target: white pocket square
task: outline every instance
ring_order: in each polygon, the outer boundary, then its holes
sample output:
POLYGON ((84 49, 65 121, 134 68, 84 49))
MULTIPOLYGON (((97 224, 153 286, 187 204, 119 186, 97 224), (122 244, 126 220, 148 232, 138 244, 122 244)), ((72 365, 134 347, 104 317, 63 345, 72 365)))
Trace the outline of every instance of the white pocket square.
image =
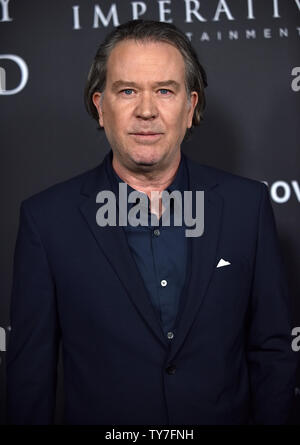
POLYGON ((226 266, 231 264, 230 262, 223 259, 220 259, 216 267, 219 268, 217 267, 221 267, 226 266))

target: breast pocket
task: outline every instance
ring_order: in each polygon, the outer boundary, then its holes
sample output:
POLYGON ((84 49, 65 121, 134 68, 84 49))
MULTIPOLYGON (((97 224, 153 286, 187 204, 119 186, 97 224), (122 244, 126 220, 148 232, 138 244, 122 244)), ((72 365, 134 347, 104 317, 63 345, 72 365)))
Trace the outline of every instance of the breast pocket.
POLYGON ((235 319, 240 321, 247 308, 252 278, 251 268, 247 259, 239 257, 239 258, 229 257, 225 259, 232 264, 217 267, 219 259, 216 261, 215 265, 208 288, 205 301, 206 309, 212 314, 214 314, 215 319, 219 321, 220 325, 230 325, 235 319))
POLYGON ((223 296, 228 295, 232 296, 237 295, 243 294, 249 287, 251 280, 252 275, 250 266, 248 261, 246 258, 238 257, 232 257, 232 256, 225 259, 230 262, 230 264, 217 267, 219 260, 220 259, 216 260, 214 269, 212 275, 209 288, 212 293, 223 296))
POLYGON ((229 274, 238 272, 243 273, 249 273, 250 271, 249 261, 245 258, 229 257, 229 259, 224 260, 220 259, 215 262, 215 266, 214 273, 216 276, 224 274, 229 274), (231 263, 229 264, 225 264, 226 261, 226 263, 231 263))

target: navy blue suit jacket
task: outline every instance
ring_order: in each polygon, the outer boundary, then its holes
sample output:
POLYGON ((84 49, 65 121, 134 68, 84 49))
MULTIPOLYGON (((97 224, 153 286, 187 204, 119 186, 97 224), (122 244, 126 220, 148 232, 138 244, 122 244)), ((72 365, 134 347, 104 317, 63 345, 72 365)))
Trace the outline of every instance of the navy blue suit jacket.
POLYGON ((204 235, 192 239, 192 261, 190 278, 176 336, 171 343, 164 335, 130 250, 122 227, 99 227, 96 222, 96 193, 111 188, 102 165, 32 196, 21 203, 19 230, 16 243, 10 317, 11 329, 6 356, 7 370, 7 404, 8 424, 53 424, 54 416, 59 341, 62 340, 66 424, 236 424, 252 423, 273 424, 286 422, 291 405, 295 381, 296 355, 291 349, 291 319, 288 290, 268 190, 265 184, 197 163, 187 158, 191 190, 204 190, 204 235), (221 258, 232 264, 222 267, 216 267, 221 258))

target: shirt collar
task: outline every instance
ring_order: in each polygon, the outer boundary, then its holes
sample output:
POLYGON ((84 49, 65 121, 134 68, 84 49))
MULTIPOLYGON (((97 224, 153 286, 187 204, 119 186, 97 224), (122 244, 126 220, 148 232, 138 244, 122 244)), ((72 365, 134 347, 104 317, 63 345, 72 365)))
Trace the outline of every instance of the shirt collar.
MULTIPOLYGON (((176 190, 180 191, 183 194, 184 191, 189 189, 188 180, 188 176, 185 156, 181 151, 181 157, 179 165, 174 179, 170 185, 165 189, 170 193, 176 190)), ((106 159, 106 170, 112 189, 115 194, 117 202, 118 204, 119 187, 119 183, 125 183, 117 174, 114 169, 112 165, 113 153, 111 149, 106 159)), ((132 191, 136 191, 127 183, 127 197, 132 191)), ((129 203, 128 206, 130 207, 134 205, 129 203)), ((176 194, 174 199, 176 200, 176 194)))

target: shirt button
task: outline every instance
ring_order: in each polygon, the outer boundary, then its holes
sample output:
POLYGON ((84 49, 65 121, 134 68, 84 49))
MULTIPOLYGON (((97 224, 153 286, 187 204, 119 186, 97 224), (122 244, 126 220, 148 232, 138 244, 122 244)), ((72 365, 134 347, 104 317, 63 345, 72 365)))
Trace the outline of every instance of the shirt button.
POLYGON ((174 337, 174 333, 172 332, 168 332, 167 335, 168 340, 169 339, 173 339, 174 337))
POLYGON ((153 233, 154 233, 154 235, 158 237, 160 234, 160 230, 159 229, 155 229, 153 233))
POLYGON ((167 281, 165 280, 161 280, 161 286, 164 287, 167 285, 167 281))
POLYGON ((166 372, 170 375, 174 375, 176 371, 176 366, 174 365, 170 365, 166 368, 166 372))

